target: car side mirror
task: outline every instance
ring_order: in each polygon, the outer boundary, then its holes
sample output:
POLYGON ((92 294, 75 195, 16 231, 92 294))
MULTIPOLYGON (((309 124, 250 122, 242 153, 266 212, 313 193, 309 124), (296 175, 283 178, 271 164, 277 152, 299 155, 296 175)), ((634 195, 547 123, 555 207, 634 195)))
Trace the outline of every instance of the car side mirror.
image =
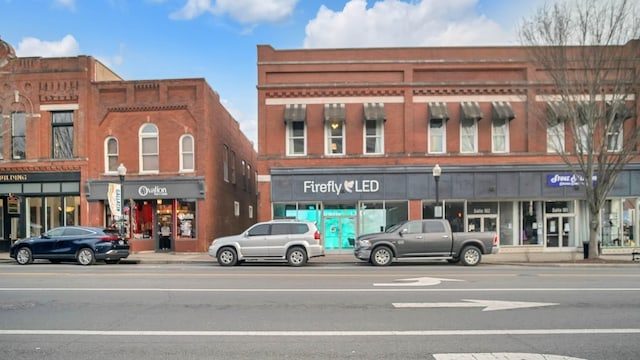
POLYGON ((399 233, 400 236, 402 236, 409 231, 408 230, 407 228, 403 228, 399 233))

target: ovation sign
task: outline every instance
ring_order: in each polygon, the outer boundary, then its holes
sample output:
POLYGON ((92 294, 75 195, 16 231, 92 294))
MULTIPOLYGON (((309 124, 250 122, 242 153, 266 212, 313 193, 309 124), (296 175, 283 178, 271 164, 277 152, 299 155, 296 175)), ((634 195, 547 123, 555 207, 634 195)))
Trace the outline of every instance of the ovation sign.
POLYGON ((332 180, 322 183, 316 182, 312 180, 308 180, 303 182, 304 193, 334 193, 338 196, 342 193, 374 193, 380 191, 380 184, 378 180, 346 180, 342 182, 337 182, 332 180))

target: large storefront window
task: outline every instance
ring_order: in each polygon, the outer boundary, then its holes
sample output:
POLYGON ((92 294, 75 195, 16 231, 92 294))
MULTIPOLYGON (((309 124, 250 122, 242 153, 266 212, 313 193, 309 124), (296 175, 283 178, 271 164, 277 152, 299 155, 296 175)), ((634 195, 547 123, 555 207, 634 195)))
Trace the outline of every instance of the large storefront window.
POLYGON ((188 239, 196 237, 196 201, 190 201, 178 200, 177 213, 178 225, 178 237, 182 239, 188 239))
POLYGON ((522 225, 521 230, 521 245, 543 245, 543 218, 542 203, 538 201, 525 201, 520 203, 522 225))
POLYGON ((637 229, 639 222, 637 211, 638 202, 638 198, 620 198, 607 200, 601 212, 601 232, 602 246, 614 248, 619 247, 636 247, 638 243, 636 239, 637 229))

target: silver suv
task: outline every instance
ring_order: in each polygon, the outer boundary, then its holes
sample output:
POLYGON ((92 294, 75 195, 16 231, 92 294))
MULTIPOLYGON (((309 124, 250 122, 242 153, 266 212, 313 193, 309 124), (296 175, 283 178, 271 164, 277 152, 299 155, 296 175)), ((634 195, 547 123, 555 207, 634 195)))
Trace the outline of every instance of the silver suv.
POLYGON ((209 248, 209 255, 216 258, 219 264, 223 266, 232 266, 240 262, 250 260, 285 260, 292 266, 304 266, 310 257, 325 256, 320 234, 315 224, 309 221, 289 220, 273 220, 266 222, 258 223, 252 226, 241 234, 214 239, 209 248))

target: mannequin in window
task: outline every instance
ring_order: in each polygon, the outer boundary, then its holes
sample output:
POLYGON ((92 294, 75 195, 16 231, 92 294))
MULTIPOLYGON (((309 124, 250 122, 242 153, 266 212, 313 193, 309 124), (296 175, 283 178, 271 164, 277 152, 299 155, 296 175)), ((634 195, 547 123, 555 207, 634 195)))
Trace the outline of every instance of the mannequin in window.
POLYGON ((170 250, 170 242, 171 230, 168 222, 164 222, 162 225, 160 232, 160 249, 163 250, 170 250))

